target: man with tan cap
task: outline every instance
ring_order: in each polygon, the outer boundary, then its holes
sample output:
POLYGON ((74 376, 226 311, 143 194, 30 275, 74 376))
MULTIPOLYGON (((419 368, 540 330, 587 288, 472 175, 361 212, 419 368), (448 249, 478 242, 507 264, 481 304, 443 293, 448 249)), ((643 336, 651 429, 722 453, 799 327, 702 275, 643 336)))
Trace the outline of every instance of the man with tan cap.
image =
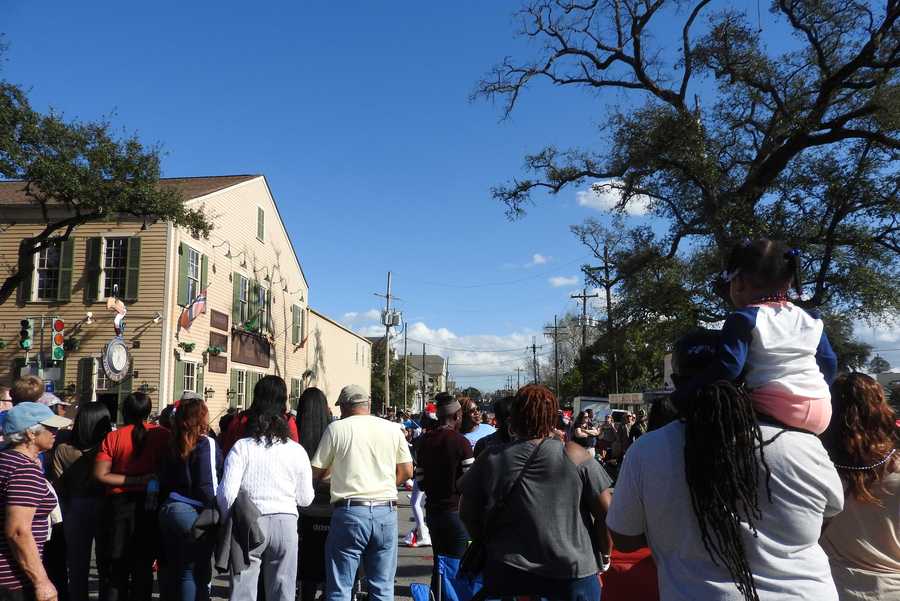
POLYGON ((331 501, 334 507, 326 548, 326 601, 350 601, 355 578, 360 562, 364 562, 369 596, 374 601, 392 601, 394 596, 394 579, 396 571, 398 531, 396 507, 397 501, 397 486, 412 477, 412 459, 403 433, 395 424, 370 415, 370 396, 360 386, 350 385, 342 389, 337 404, 341 410, 341 420, 332 423, 326 430, 311 462, 314 480, 331 473, 331 501))

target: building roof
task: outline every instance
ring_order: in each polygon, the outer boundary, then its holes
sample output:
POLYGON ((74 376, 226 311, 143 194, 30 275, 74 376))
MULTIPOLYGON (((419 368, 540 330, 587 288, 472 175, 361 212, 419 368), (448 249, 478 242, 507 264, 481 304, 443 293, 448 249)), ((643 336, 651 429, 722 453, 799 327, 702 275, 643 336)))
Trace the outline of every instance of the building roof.
MULTIPOLYGON (((173 187, 179 189, 187 200, 201 197, 206 195, 258 177, 260 175, 224 175, 222 176, 207 176, 191 177, 161 178, 160 182, 163 187, 173 187)), ((0 206, 20 206, 24 207, 35 206, 36 202, 25 192, 25 182, 21 180, 0 180, 0 206)))
MULTIPOLYGON (((432 376, 438 376, 444 374, 444 358, 439 355, 426 355, 424 355, 425 374, 432 376)), ((422 371, 423 360, 423 356, 410 353, 407 357, 409 367, 418 371, 422 371)))

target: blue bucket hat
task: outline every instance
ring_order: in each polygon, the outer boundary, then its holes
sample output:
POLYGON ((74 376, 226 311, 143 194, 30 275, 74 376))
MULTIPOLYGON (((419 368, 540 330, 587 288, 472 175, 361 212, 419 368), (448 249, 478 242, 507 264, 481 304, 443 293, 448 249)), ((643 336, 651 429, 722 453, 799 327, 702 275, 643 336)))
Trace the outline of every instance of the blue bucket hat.
POLYGON ((22 432, 36 425, 42 425, 54 428, 61 428, 66 427, 72 423, 70 419, 56 415, 45 405, 35 402, 24 402, 15 406, 6 413, 3 428, 4 436, 22 432))

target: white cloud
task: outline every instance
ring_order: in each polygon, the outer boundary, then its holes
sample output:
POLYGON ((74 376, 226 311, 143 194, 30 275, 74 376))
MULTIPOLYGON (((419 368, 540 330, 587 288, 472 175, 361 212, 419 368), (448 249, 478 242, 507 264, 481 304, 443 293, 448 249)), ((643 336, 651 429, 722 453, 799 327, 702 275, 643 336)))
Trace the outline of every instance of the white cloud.
POLYGON ((532 260, 525 266, 530 267, 540 265, 545 265, 550 261, 551 257, 543 255, 539 253, 535 253, 532 257, 532 260))
MULTIPOLYGON (((615 179, 597 181, 592 184, 590 189, 576 192, 576 198, 578 205, 599 211, 606 212, 614 210, 622 197, 621 191, 615 187, 622 184, 621 180, 615 179)), ((645 215, 649 211, 650 197, 639 195, 632 198, 624 208, 624 213, 633 216, 645 215)))
POLYGON ((555 276, 548 279, 551 286, 556 287, 572 286, 578 284, 579 280, 577 276, 555 276))
POLYGON ((379 323, 381 319, 381 314, 379 310, 374 308, 364 312, 358 312, 354 311, 345 313, 342 318, 342 322, 347 325, 370 322, 374 321, 379 323))

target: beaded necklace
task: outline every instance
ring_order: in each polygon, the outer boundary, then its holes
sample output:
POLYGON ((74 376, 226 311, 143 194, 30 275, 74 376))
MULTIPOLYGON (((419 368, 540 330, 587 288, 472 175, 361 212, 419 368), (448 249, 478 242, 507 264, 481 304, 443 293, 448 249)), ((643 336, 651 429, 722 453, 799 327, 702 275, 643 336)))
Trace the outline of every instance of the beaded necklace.
POLYGON ((750 304, 752 305, 768 303, 772 302, 773 303, 789 302, 789 299, 786 293, 782 293, 780 294, 776 294, 764 296, 758 298, 753 300, 750 304))
POLYGON ((881 461, 869 466, 847 466, 834 463, 835 467, 841 469, 859 471, 867 470, 876 468, 886 463, 895 453, 898 450, 895 448, 886 454, 881 461))

